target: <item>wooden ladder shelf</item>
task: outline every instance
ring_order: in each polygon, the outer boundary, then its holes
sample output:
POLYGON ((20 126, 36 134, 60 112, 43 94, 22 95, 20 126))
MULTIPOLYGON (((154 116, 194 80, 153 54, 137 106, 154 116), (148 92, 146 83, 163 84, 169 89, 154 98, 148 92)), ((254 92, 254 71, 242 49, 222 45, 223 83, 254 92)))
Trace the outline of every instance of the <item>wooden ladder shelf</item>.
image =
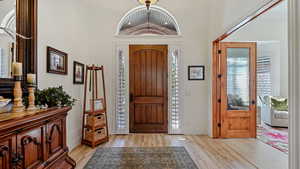
POLYGON ((93 148, 103 143, 108 142, 109 138, 107 120, 107 113, 106 98, 105 87, 104 68, 103 66, 99 67, 93 65, 91 66, 87 66, 86 69, 85 79, 84 98, 83 112, 82 135, 82 144, 84 144, 93 147, 93 148), (98 74, 101 72, 100 76, 102 77, 102 81, 103 97, 100 99, 98 89, 100 88, 98 84, 98 74), (91 93, 90 99, 87 100, 89 92, 91 93), (89 102, 89 107, 88 109, 87 102, 89 102))

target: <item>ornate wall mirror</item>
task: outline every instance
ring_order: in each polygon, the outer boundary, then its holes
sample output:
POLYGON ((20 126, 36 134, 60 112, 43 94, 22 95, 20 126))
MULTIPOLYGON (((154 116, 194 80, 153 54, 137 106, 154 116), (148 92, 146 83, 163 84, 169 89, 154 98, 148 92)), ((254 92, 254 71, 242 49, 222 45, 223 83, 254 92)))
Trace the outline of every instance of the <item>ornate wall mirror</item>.
POLYGON ((22 62, 23 64, 23 84, 24 92, 26 92, 26 73, 37 73, 36 55, 37 45, 36 41, 37 25, 37 0, 0 0, 0 65, 0 96, 11 97, 13 91, 14 83, 13 79, 11 75, 11 66, 13 61, 22 62))

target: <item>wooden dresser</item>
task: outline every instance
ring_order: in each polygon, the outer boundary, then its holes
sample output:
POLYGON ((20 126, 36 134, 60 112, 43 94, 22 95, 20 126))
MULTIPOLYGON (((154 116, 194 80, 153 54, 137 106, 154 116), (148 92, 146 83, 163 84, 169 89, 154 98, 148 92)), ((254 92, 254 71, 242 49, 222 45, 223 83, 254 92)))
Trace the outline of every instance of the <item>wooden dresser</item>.
POLYGON ((53 108, 41 111, 17 113, 12 113, 0 114, 0 169, 66 169, 71 169, 75 168, 75 162, 68 155, 68 148, 66 144, 66 118, 68 111, 72 108, 68 107, 62 108, 53 108))

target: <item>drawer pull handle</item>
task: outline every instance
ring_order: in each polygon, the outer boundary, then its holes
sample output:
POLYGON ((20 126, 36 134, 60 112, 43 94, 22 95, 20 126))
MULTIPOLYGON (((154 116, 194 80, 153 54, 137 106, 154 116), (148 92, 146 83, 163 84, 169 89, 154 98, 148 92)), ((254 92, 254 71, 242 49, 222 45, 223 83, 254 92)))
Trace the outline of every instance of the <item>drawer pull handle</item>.
POLYGON ((14 167, 19 161, 19 159, 16 153, 13 153, 13 157, 11 161, 11 162, 13 165, 14 167))
POLYGON ((20 153, 18 155, 20 161, 21 159, 21 162, 24 158, 24 156, 20 153))

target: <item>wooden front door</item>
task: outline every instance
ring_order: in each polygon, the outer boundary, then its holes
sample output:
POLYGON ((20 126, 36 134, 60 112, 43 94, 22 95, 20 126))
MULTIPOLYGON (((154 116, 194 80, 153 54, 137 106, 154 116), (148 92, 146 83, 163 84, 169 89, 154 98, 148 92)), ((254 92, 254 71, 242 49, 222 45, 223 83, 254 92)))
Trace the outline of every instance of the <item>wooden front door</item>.
POLYGON ((168 126, 168 74, 167 76, 168 68, 168 61, 167 57, 168 53, 168 45, 130 45, 130 56, 129 60, 130 64, 130 110, 130 132, 137 133, 166 133, 168 126))
POLYGON ((233 43, 229 42, 227 43, 221 43, 221 72, 221 119, 221 138, 256 138, 256 43, 243 43, 237 42, 233 43))

